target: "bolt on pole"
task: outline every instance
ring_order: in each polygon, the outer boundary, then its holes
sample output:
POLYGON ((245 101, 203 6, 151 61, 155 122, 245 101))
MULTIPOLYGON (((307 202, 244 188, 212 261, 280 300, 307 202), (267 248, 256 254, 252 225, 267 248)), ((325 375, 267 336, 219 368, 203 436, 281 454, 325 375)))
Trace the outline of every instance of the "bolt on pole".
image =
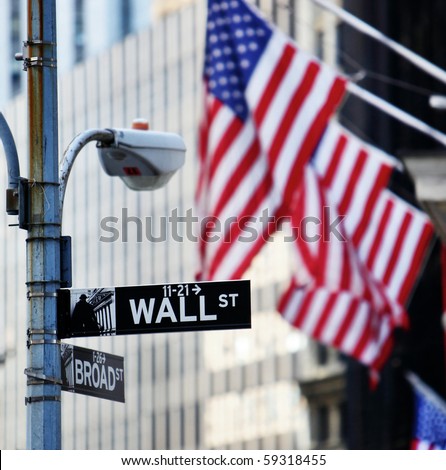
POLYGON ((58 160, 57 66, 56 29, 56 0, 28 0, 28 38, 24 45, 24 67, 28 74, 29 175, 29 195, 30 207, 27 243, 27 293, 29 300, 27 326, 28 338, 27 374, 27 449, 61 449, 61 394, 60 345, 57 339, 57 291, 60 286, 60 236, 61 226, 59 205, 58 160))

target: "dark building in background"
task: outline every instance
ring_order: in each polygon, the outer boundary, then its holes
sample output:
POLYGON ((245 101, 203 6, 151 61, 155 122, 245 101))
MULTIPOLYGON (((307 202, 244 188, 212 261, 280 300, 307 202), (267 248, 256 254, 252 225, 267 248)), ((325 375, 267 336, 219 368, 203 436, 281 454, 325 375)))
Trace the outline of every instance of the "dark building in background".
MULTIPOLYGON (((353 449, 405 449, 410 444, 413 413, 411 390, 404 377, 405 370, 412 370, 441 395, 446 396, 443 334, 441 325, 442 303, 441 292, 440 243, 436 243, 408 308, 411 324, 410 332, 397 332, 395 349, 392 357, 384 369, 378 390, 371 392, 368 383, 367 370, 349 360, 347 376, 348 416, 347 447, 353 449)), ((446 132, 446 110, 432 109, 429 104, 429 97, 434 94, 446 95, 446 85, 434 79, 389 49, 342 22, 339 27, 339 63, 347 74, 359 79, 359 85, 441 131, 446 132)), ((345 0, 344 8, 388 36, 442 68, 446 69, 446 4, 441 0, 397 0, 391 1, 345 0)), ((440 158, 446 158, 446 151, 440 144, 390 117, 354 96, 349 96, 342 109, 341 122, 363 139, 396 156, 438 154, 440 158)), ((407 191, 406 197, 409 201, 412 197, 407 191)), ((405 186, 410 189, 410 180, 405 186)))
MULTIPOLYGON (((354 74, 365 70, 365 78, 360 81, 360 85, 442 131, 446 131, 446 111, 432 109, 429 105, 429 95, 434 94, 446 94, 446 85, 442 84, 414 66, 406 60, 376 41, 356 31, 348 25, 340 23, 339 62, 348 74, 354 74)), ((428 0, 421 2, 414 0, 377 0, 373 2, 365 0, 344 0, 344 8, 398 42, 439 66, 446 69, 446 44, 445 40, 446 20, 446 4, 441 0, 428 0)), ((439 149, 439 145, 430 139, 387 116, 382 112, 373 108, 357 98, 350 96, 343 107, 342 114, 345 124, 388 152, 398 155, 408 150, 418 150, 439 149)))

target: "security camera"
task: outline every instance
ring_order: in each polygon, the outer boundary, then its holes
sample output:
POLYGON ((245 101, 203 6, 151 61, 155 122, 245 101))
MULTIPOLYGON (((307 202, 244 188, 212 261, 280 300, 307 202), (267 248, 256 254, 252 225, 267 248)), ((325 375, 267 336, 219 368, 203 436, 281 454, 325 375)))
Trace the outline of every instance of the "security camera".
POLYGON ((111 176, 119 176, 130 189, 137 190, 154 190, 164 186, 178 169, 184 165, 186 148, 183 140, 179 135, 171 133, 146 130, 124 129, 107 129, 115 135, 112 143, 100 142, 97 145, 101 164, 106 173, 111 176))

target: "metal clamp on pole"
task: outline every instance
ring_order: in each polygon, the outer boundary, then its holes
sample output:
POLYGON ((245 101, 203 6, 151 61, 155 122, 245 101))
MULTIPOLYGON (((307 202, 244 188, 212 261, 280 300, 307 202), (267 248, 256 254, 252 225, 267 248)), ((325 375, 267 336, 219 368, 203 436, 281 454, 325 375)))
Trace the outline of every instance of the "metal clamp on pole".
POLYGON ((27 346, 28 350, 31 346, 35 345, 44 344, 60 344, 60 340, 54 339, 40 339, 36 340, 27 340, 27 346))
POLYGON ((32 67, 44 67, 57 68, 57 59, 54 57, 47 57, 42 54, 44 48, 51 48, 51 50, 57 46, 55 42, 46 41, 38 40, 29 40, 23 42, 23 52, 15 54, 15 60, 23 62, 23 70, 26 71, 32 67), (36 49, 35 56, 33 53, 36 49))
POLYGON ((31 57, 29 58, 25 58, 24 61, 24 68, 25 72, 28 68, 39 66, 40 67, 50 67, 57 68, 57 60, 52 58, 36 57, 31 57))
POLYGON ((41 329, 37 329, 31 330, 33 329, 28 329, 27 332, 27 336, 29 337, 32 335, 46 335, 44 334, 52 335, 56 335, 57 333, 58 332, 54 329, 48 330, 41 329))
MULTIPOLYGON (((27 294, 27 299, 29 300, 32 298, 41 298, 54 297, 58 297, 57 292, 36 292, 32 293, 28 291, 27 294)), ((55 282, 53 281, 47 281, 41 280, 43 281, 38 281, 31 283, 27 283, 27 285, 31 285, 49 283, 55 282)))
POLYGON ((38 373, 30 369, 25 369, 24 372, 26 376, 33 379, 37 379, 37 382, 31 381, 32 382, 31 384, 28 380, 28 385, 32 384, 49 383, 49 384, 62 385, 63 381, 54 377, 48 376, 47 375, 38 373))
POLYGON ((61 401, 60 396, 51 396, 45 395, 47 396, 41 396, 25 397, 25 405, 26 405, 37 402, 48 401, 55 401, 59 402, 61 401))
POLYGON ((50 344, 60 344, 60 340, 52 338, 53 339, 43 338, 35 339, 31 339, 31 337, 36 335, 41 336, 50 335, 54 336, 57 335, 57 331, 52 329, 51 330, 37 329, 31 330, 33 329, 27 329, 27 335, 28 339, 26 344, 28 349, 33 345, 50 344))

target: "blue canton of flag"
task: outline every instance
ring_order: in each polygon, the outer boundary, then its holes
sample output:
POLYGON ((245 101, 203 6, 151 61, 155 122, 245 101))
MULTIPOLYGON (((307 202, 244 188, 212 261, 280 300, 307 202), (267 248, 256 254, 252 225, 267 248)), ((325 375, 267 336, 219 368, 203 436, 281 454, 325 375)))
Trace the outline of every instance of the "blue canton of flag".
POLYGON ((258 16, 253 14, 248 5, 238 0, 227 0, 229 1, 210 2, 209 6, 204 77, 208 84, 209 90, 222 102, 232 109, 240 119, 245 120, 248 114, 248 107, 245 97, 246 86, 272 34, 270 26, 258 16))
POLYGON ((446 450, 446 402, 422 382, 418 377, 413 374, 409 374, 408 379, 413 387, 415 398, 415 418, 412 447, 413 449, 426 450, 446 450))

